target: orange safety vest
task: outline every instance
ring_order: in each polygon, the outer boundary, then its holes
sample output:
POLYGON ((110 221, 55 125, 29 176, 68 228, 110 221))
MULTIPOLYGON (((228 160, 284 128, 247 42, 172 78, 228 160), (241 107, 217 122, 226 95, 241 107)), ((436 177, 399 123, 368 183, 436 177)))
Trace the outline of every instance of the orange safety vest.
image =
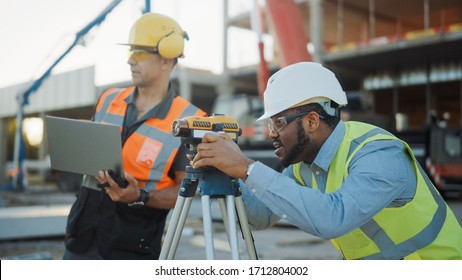
MULTIPOLYGON (((122 147, 123 165, 124 171, 135 177, 139 182, 140 187, 144 187, 153 190, 165 189, 174 185, 174 180, 168 174, 182 141, 171 133, 171 127, 174 120, 194 115, 197 116, 206 116, 205 112, 199 109, 188 101, 180 96, 175 96, 168 113, 164 119, 152 118, 147 120, 130 135, 122 147)), ((135 87, 127 88, 110 88, 102 94, 96 106, 94 117, 95 122, 114 124, 120 126, 121 132, 127 107, 126 98, 134 93, 135 87)))

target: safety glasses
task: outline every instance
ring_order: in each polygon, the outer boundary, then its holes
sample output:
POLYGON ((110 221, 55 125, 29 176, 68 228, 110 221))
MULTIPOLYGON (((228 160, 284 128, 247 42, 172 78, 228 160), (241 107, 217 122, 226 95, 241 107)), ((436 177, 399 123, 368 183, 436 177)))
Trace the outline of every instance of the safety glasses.
POLYGON ((128 57, 133 59, 137 61, 138 62, 140 62, 148 60, 154 57, 154 55, 158 54, 158 52, 153 50, 137 49, 129 49, 128 52, 128 57))
MULTIPOLYGON (((312 112, 313 111, 308 111, 310 112, 303 112, 280 117, 275 119, 270 119, 268 123, 268 128, 270 132, 270 133, 275 132, 279 133, 280 132, 290 123, 296 119, 306 115, 312 112)), ((324 119, 324 117, 318 114, 318 115, 320 119, 324 119)))

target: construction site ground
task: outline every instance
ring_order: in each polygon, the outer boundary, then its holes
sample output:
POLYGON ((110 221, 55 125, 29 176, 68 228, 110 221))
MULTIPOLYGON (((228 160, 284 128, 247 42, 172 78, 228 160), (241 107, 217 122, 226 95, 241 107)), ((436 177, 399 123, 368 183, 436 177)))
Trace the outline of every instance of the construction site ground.
MULTIPOLYGON (((255 248, 259 259, 266 260, 295 260, 299 259, 314 260, 332 260, 341 259, 339 252, 327 241, 301 231, 286 222, 282 221, 270 229, 259 231, 252 231, 255 248)), ((65 213, 59 217, 58 223, 63 226, 61 231, 50 236, 22 238, 9 238, 0 240, 0 259, 61 259, 64 251, 63 237, 66 217, 65 213)), ((9 210, 18 210, 24 208, 38 206, 47 208, 60 207, 68 210, 75 199, 74 192, 60 192, 52 185, 31 187, 26 191, 0 191, 0 210, 4 211, 2 215, 8 215, 9 210)), ((202 220, 201 201, 198 195, 193 201, 183 230, 181 239, 176 251, 175 259, 192 260, 206 259, 202 220)), ((218 203, 214 201, 212 205, 212 215, 215 255, 215 259, 231 259, 229 245, 221 218, 218 203)), ((462 200, 460 195, 456 195, 447 199, 450 206, 456 215, 462 225, 462 200)), ((247 249, 244 240, 238 236, 241 259, 248 259, 247 249)), ((2 224, 1 232, 8 228, 2 224)), ((34 227, 29 230, 34 232, 34 227)))

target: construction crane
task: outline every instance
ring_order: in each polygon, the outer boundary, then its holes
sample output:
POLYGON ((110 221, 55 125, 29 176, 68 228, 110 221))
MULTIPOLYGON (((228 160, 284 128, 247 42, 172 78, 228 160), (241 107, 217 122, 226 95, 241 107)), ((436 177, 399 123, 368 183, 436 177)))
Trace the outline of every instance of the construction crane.
MULTIPOLYGON (((106 18, 109 13, 123 1, 121 0, 114 0, 93 20, 78 32, 76 33, 74 41, 72 43, 41 76, 30 85, 25 91, 18 93, 17 97, 18 107, 16 118, 16 126, 15 143, 13 165, 14 174, 12 183, 14 188, 18 190, 24 190, 26 187, 24 177, 25 146, 22 131, 22 123, 24 116, 24 107, 28 105, 30 95, 37 91, 45 80, 50 76, 52 71, 74 48, 76 46, 83 43, 88 32, 95 27, 100 25, 106 18)), ((145 5, 144 12, 150 12, 150 1, 146 0, 145 5)))

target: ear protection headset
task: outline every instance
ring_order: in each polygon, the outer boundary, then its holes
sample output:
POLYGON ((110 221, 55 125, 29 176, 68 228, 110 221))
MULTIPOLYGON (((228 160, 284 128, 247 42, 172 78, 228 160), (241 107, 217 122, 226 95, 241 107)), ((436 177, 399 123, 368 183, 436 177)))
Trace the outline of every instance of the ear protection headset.
POLYGON ((155 13, 147 13, 143 15, 135 22, 130 31, 128 43, 123 45, 148 47, 158 52, 160 56, 171 59, 172 58, 185 57, 183 56, 184 46, 184 39, 188 40, 189 38, 186 32, 184 32, 177 22, 171 18, 167 16, 155 13))
POLYGON ((188 34, 185 32, 180 33, 178 32, 172 31, 160 39, 157 45, 157 50, 160 56, 167 58, 172 58, 183 57, 184 43, 184 39, 189 40, 188 34))

